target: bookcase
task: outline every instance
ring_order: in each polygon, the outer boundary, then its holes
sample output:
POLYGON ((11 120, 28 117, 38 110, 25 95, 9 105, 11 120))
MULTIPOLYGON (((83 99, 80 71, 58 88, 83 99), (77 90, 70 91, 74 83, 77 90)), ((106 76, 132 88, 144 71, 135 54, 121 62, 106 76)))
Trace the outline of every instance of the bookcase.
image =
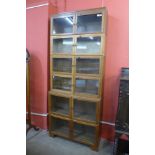
POLYGON ((107 11, 106 8, 101 8, 97 9, 94 9, 74 12, 57 14, 51 17, 50 26, 50 89, 48 93, 48 100, 49 122, 49 136, 59 136, 88 145, 94 150, 98 150, 98 147, 100 139, 100 119, 102 108, 102 93, 104 70, 105 48, 106 26, 107 11))

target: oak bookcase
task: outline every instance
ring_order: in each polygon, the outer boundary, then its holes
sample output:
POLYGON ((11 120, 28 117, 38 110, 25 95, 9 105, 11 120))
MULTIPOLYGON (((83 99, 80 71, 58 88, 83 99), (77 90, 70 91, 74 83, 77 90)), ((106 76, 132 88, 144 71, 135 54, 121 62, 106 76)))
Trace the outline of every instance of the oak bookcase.
POLYGON ((82 11, 58 14, 51 17, 50 32, 50 90, 48 93, 49 124, 49 135, 54 136, 56 135, 85 144, 89 145, 93 150, 98 150, 98 147, 100 139, 100 120, 102 105, 102 93, 104 70, 105 48, 106 22, 107 12, 106 8, 100 8, 98 9, 94 9, 82 11))

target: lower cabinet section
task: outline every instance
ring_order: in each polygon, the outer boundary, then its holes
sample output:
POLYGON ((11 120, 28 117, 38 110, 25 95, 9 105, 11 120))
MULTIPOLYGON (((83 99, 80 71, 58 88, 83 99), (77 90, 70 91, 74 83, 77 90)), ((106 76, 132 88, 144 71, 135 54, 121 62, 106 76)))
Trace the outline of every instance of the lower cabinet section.
POLYGON ((77 96, 73 96, 61 94, 59 93, 49 92, 48 100, 49 104, 49 132, 51 136, 55 136, 55 135, 59 136, 78 142, 88 145, 94 150, 97 150, 98 146, 99 138, 99 116, 100 100, 93 99, 89 99, 84 97, 77 96))
POLYGON ((88 145, 95 149, 97 149, 97 143, 98 139, 96 138, 97 132, 99 128, 99 126, 93 126, 86 124, 88 125, 81 123, 72 121, 70 118, 70 120, 66 120, 62 118, 58 118, 57 116, 50 116, 50 132, 52 136, 58 136, 72 140, 78 142, 88 145))

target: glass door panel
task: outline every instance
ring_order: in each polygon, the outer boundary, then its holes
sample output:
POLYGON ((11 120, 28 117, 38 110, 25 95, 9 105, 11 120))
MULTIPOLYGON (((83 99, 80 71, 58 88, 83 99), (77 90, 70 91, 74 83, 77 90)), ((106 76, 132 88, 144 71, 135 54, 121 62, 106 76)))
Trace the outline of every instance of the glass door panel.
POLYGON ((80 58, 76 58, 76 73, 87 74, 99 74, 100 64, 100 59, 98 58, 90 58, 92 59, 88 58, 82 58, 78 57, 80 58))
POLYGON ((53 131, 57 133, 62 134, 68 137, 69 135, 69 122, 68 121, 53 117, 52 118, 52 131, 53 131))
POLYGON ((73 38, 53 38, 53 43, 52 52, 56 54, 61 54, 62 53, 67 54, 71 54, 73 50, 73 38))
POLYGON ((77 33, 89 33, 102 32, 102 13, 97 13, 93 14, 81 15, 77 17, 77 33))
POLYGON ((88 37, 78 37, 77 40, 76 54, 99 54, 101 50, 101 36, 90 36, 88 37))
POLYGON ((52 94, 51 98, 52 104, 52 112, 59 114, 65 115, 69 115, 69 98, 64 97, 54 96, 52 94))
POLYGON ((54 76, 53 79, 53 89, 57 89, 67 91, 71 91, 71 90, 72 86, 71 88, 72 84, 72 79, 67 77, 62 77, 54 76))
POLYGON ((53 18, 53 26, 51 27, 52 29, 51 33, 54 35, 59 34, 68 34, 73 33, 73 16, 64 16, 66 17, 53 18))
POLYGON ((99 80, 90 79, 86 79, 76 78, 75 89, 75 93, 84 93, 89 94, 98 95, 99 84, 99 80))
POLYGON ((85 101, 74 99, 74 116, 75 120, 76 118, 81 120, 92 121, 96 121, 96 104, 95 102, 85 101))
POLYGON ((74 139, 80 141, 85 141, 89 143, 94 143, 96 139, 95 135, 96 136, 95 132, 96 134, 96 128, 94 127, 81 124, 77 123, 74 123, 74 129, 73 133, 74 135, 74 139))
POLYGON ((53 71, 56 72, 64 72, 71 73, 72 71, 72 58, 53 58, 53 71))

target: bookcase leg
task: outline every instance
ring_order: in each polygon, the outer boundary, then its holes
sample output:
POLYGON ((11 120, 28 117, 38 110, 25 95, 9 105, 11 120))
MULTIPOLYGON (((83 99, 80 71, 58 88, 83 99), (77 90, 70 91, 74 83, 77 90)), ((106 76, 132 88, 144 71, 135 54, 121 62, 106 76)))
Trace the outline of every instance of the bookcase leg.
POLYGON ((98 145, 92 145, 91 148, 93 151, 97 151, 98 153, 98 145))

